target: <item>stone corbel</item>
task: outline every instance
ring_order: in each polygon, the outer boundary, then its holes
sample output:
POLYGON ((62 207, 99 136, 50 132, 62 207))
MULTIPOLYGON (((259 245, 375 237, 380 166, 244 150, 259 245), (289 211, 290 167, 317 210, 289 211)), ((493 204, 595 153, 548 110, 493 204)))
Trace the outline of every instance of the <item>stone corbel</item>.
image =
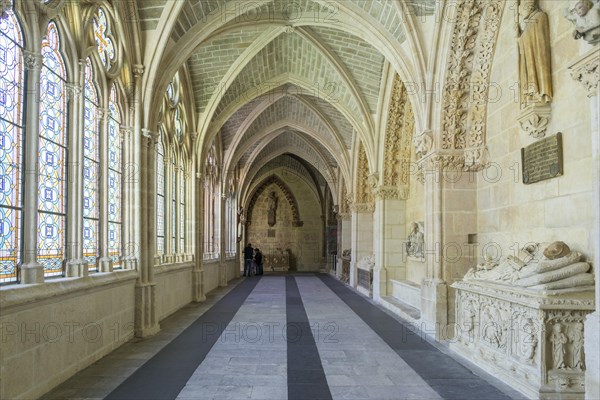
POLYGON ((375 189, 377 187, 379 180, 379 176, 378 172, 371 173, 373 174, 368 175, 367 180, 371 188, 375 189))
POLYGON ((588 97, 593 97, 597 95, 598 91, 598 86, 600 79, 600 52, 597 47, 582 57, 569 67, 571 73, 571 77, 576 81, 582 84, 588 92, 588 97))
POLYGON ((67 101, 76 100, 78 100, 82 98, 83 88, 79 83, 75 83, 74 82, 70 83, 66 83, 65 87, 67 97, 67 101))
POLYGON ((35 52, 33 52, 25 50, 24 52, 23 50, 23 61, 24 65, 27 70, 40 70, 41 68, 43 59, 42 55, 35 52))
POLYGON ((547 128, 550 121, 551 113, 551 108, 550 104, 529 104, 522 110, 518 120, 523 131, 535 139, 543 138, 546 134, 547 128))

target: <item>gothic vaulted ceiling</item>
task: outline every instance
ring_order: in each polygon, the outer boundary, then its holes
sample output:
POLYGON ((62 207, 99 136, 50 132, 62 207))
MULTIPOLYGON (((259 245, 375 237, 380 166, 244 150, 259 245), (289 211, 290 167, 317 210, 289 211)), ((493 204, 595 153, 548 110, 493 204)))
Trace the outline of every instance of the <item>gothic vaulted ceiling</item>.
POLYGON ((229 1, 223 0, 187 0, 171 4, 166 0, 137 0, 141 28, 146 37, 168 34, 160 64, 161 73, 155 77, 154 91, 163 91, 170 77, 185 63, 192 83, 191 91, 197 116, 198 149, 203 155, 216 137, 220 140, 223 153, 223 170, 241 169, 243 178, 250 179, 265 165, 283 154, 294 154, 316 168, 331 186, 341 174, 347 180, 351 175, 352 150, 358 138, 368 150, 373 148, 378 115, 387 66, 400 71, 404 61, 393 56, 400 53, 407 40, 404 18, 408 15, 429 15, 434 12, 435 0, 353 0, 338 1, 282 0, 229 1))

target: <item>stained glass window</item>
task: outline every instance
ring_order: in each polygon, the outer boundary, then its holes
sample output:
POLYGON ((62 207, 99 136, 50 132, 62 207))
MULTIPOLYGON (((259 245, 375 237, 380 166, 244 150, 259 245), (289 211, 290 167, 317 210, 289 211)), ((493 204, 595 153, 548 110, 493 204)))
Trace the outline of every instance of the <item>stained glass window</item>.
POLYGON ((121 268, 122 230, 122 214, 121 210, 122 190, 122 151, 120 135, 121 113, 118 104, 116 88, 113 84, 110 96, 109 103, 108 138, 108 241, 109 257, 112 259, 114 268, 121 268))
POLYGON ((184 254, 185 252, 185 229, 186 225, 185 202, 186 186, 185 171, 183 162, 181 162, 179 169, 179 204, 180 210, 179 214, 180 242, 179 253, 184 254))
POLYGON ((66 199, 66 171, 67 149, 66 121, 67 105, 65 94, 66 76, 66 68, 60 52, 60 38, 55 22, 49 22, 46 36, 42 42, 42 51, 43 61, 40 80, 40 115, 38 165, 39 171, 38 194, 38 262, 43 265, 45 276, 52 276, 63 275, 63 261, 65 257, 66 199))
POLYGON ((113 41, 110 36, 109 25, 105 11, 99 7, 93 20, 94 30, 94 34, 98 52, 104 66, 108 69, 110 69, 116 58, 116 53, 113 41))
POLYGON ((97 270, 99 227, 99 152, 98 97, 98 93, 94 81, 94 73, 89 57, 86 61, 85 72, 84 103, 84 132, 83 139, 84 143, 83 178, 83 244, 84 258, 89 264, 89 268, 93 270, 97 270))
POLYGON ((165 225, 164 221, 165 215, 164 213, 165 209, 165 176, 164 153, 164 148, 162 142, 162 131, 161 133, 161 137, 158 142, 157 148, 156 183, 157 202, 156 211, 156 223, 157 235, 156 252, 160 255, 164 254, 165 236, 165 225))
POLYGON ((0 283, 17 281, 17 267, 21 261, 22 205, 23 117, 24 91, 23 40, 23 33, 16 17, 12 11, 8 10, 5 17, 0 19, 0 283))

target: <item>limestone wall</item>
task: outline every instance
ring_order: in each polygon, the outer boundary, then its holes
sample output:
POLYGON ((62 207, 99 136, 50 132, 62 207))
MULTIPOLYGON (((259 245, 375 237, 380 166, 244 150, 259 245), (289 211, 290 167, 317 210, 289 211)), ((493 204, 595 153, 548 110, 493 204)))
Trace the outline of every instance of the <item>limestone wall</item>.
POLYGON ((564 240, 573 248, 592 258, 594 246, 592 234, 594 211, 591 206, 593 199, 593 172, 591 131, 588 100, 584 88, 572 80, 567 67, 577 59, 584 44, 571 38, 573 27, 562 15, 567 2, 548 0, 540 0, 540 6, 549 16, 551 41, 554 97, 552 104, 552 116, 547 135, 563 132, 564 176, 529 185, 522 184, 520 149, 532 143, 533 139, 521 130, 517 121, 519 105, 515 90, 518 79, 518 52, 513 23, 514 8, 506 4, 492 71, 491 81, 500 91, 498 96, 491 92, 492 100, 488 108, 487 131, 487 142, 493 167, 477 175, 477 217, 480 247, 478 253, 481 261, 483 244, 496 244, 505 251, 514 251, 530 240, 551 242, 557 240, 564 240))
POLYGON ((159 320, 163 319, 175 312, 192 301, 192 289, 190 284, 192 281, 192 273, 193 263, 184 263, 186 264, 169 265, 161 266, 156 268, 155 277, 157 288, 157 314, 159 320), (189 290, 184 289, 189 287, 189 290))
POLYGON ((51 280, 42 285, 13 286, 0 292, 2 311, 0 317, 1 336, 0 367, 0 399, 35 399, 77 372, 106 355, 133 337, 135 300, 134 287, 137 275, 136 271, 123 271, 110 274, 96 274, 87 278, 51 280))
POLYGON ((264 254, 276 251, 290 249, 291 253, 290 266, 299 271, 317 271, 325 265, 325 260, 322 256, 323 240, 323 227, 321 217, 321 209, 315 193, 304 180, 290 174, 286 174, 287 179, 282 179, 290 189, 296 199, 303 226, 299 227, 292 226, 292 212, 291 207, 280 188, 275 184, 268 186, 258 197, 252 210, 251 223, 248 227, 247 240, 255 247, 259 247, 264 254), (268 204, 267 197, 273 190, 278 198, 276 221, 276 225, 269 227, 267 219, 268 204))
POLYGON ((203 281, 204 293, 208 293, 213 290, 219 286, 219 273, 220 263, 217 259, 216 261, 209 261, 203 263, 203 271, 204 269, 203 277, 203 281))

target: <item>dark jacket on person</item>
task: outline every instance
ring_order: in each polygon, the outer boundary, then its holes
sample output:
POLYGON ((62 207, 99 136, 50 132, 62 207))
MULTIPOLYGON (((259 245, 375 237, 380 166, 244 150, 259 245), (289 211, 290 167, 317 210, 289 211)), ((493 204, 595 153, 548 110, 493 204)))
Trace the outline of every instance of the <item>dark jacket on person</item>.
POLYGON ((247 261, 248 259, 252 260, 253 258, 253 252, 254 252, 252 247, 250 246, 246 246, 244 249, 244 257, 247 261))
POLYGON ((254 261, 255 261, 257 265, 262 265, 262 253, 259 251, 257 251, 254 257, 254 261))

